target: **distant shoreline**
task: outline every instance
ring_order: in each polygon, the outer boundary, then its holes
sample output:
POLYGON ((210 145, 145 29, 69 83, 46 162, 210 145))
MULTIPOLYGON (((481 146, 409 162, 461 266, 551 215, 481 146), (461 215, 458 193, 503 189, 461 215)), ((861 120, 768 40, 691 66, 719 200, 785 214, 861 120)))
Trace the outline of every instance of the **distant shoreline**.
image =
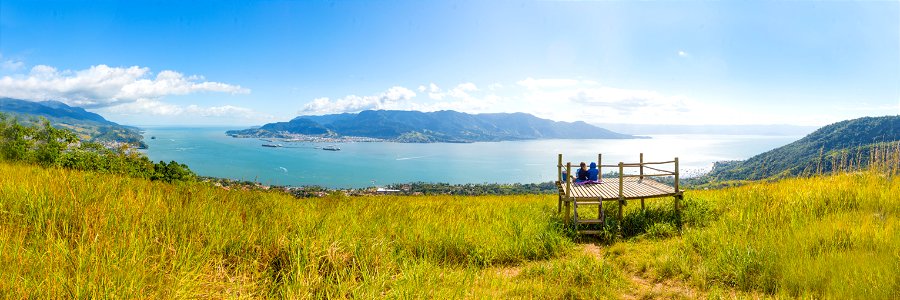
MULTIPOLYGON (((241 134, 230 130, 225 132, 225 135, 234 138, 239 138, 262 139, 269 141, 279 140, 282 142, 300 142, 323 143, 345 143, 368 142, 418 143, 460 143, 464 144, 486 142, 523 141, 546 140, 595 140, 598 138, 560 138, 538 139, 508 139, 486 140, 432 140, 428 141, 418 140, 406 140, 401 138, 387 139, 357 136, 336 136, 310 135, 286 133, 267 134, 263 135, 257 134, 241 134)), ((620 138, 623 139, 653 139, 649 136, 640 136, 636 135, 629 138, 620 138)), ((609 139, 621 140, 618 138, 602 138, 609 139)))

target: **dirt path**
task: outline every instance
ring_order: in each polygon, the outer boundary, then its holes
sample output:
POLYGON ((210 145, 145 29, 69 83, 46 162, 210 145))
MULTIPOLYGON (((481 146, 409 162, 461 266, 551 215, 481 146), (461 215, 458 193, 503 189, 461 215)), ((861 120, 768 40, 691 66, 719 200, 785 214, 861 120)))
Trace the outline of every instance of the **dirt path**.
MULTIPOLYGON (((629 281, 630 285, 620 297, 622 299, 691 299, 702 298, 703 294, 683 282, 672 280, 656 281, 641 274, 622 268, 620 270, 624 276, 629 281)), ((590 242, 589 244, 583 244, 582 248, 585 253, 597 258, 603 258, 604 254, 604 250, 599 246, 590 242)))

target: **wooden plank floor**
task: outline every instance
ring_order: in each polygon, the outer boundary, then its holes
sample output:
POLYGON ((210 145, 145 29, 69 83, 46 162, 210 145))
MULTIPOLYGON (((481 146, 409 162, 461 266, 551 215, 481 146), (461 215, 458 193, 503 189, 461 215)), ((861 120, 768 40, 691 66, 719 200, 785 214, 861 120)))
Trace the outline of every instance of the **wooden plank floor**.
MULTIPOLYGON (((641 180, 636 177, 626 177, 623 183, 623 194, 626 199, 653 198, 654 197, 673 196, 677 194, 674 187, 670 186, 648 178, 641 180)), ((601 184, 572 184, 570 197, 579 199, 586 199, 619 200, 619 178, 604 178, 601 184)), ((567 186, 562 183, 561 190, 562 195, 565 196, 567 186)))

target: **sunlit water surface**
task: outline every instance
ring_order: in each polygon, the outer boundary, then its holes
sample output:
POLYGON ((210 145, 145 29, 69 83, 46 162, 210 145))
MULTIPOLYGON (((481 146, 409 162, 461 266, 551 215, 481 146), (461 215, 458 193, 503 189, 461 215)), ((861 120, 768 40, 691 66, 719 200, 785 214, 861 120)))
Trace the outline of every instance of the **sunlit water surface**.
POLYGON ((668 161, 678 156, 682 173, 695 174, 709 169, 715 161, 743 159, 797 140, 799 136, 719 135, 653 135, 651 139, 605 140, 541 140, 473 143, 466 144, 448 143, 415 144, 403 143, 339 143, 340 151, 326 151, 319 148, 330 144, 277 142, 285 146, 281 148, 262 147, 264 140, 233 138, 225 135, 224 131, 236 128, 160 128, 148 127, 144 136, 149 148, 146 152, 152 160, 177 161, 186 164, 199 175, 258 181, 265 184, 286 185, 318 185, 336 188, 360 187, 418 181, 460 183, 532 183, 556 180, 557 153, 564 153, 564 162, 596 161, 598 152, 603 154, 603 163, 637 162, 639 153, 644 152, 646 161, 668 161))

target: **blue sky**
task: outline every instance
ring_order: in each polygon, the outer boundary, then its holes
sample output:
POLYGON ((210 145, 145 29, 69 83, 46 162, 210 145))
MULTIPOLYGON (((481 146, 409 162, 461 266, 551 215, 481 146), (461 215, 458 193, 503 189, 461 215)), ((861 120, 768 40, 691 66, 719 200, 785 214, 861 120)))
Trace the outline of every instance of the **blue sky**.
POLYGON ((289 119, 299 114, 318 114, 377 109, 457 110, 469 112, 526 112, 551 119, 614 123, 717 124, 788 124, 821 125, 854 117, 900 114, 900 2, 771 2, 461 1, 319 1, 152 1, 5 1, 0 2, 0 96, 40 100, 54 99, 88 108, 120 123, 143 125, 256 124, 289 119))

